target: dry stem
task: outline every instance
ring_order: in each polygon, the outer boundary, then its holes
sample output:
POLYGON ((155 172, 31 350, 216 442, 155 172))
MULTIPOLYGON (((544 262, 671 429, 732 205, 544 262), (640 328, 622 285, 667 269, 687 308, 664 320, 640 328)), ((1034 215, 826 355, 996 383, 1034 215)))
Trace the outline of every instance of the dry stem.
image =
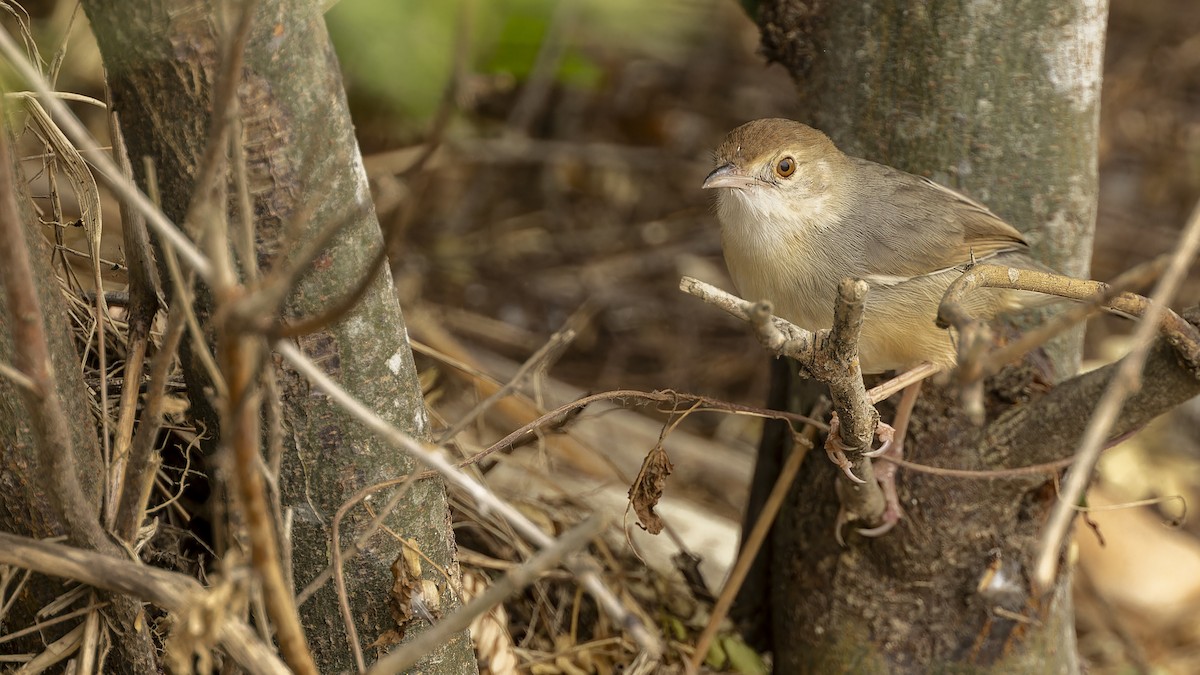
POLYGON ((588 542, 600 533, 606 524, 605 520, 596 514, 565 533, 556 540, 553 546, 543 549, 522 565, 513 568, 502 578, 490 584, 484 593, 474 598, 452 615, 446 617, 411 641, 378 660, 369 671, 368 675, 405 672, 415 664, 417 660, 456 633, 469 627, 472 621, 535 581, 537 577, 556 566, 566 557, 584 548, 588 542))
POLYGON ((862 323, 863 305, 868 288, 865 281, 846 279, 840 284, 832 329, 810 332, 772 314, 769 303, 751 303, 691 277, 682 277, 680 289, 751 324, 763 345, 775 354, 795 359, 799 364, 802 374, 829 385, 834 408, 840 422, 840 438, 851 462, 844 470, 839 492, 844 510, 869 523, 878 523, 885 510, 884 494, 876 480, 870 459, 863 454, 870 451, 879 420, 878 414, 867 395, 858 358, 858 338, 862 323))
MULTIPOLYGON (((1200 203, 1196 204, 1187 223, 1177 250, 1168 268, 1154 290, 1134 337, 1135 346, 1122 361, 1094 411, 1078 447, 1075 464, 1068 470, 1060 494, 1042 537, 1032 579, 1034 588, 1050 590, 1057 575, 1058 563, 1063 543, 1075 515, 1075 509, 1088 485, 1103 445, 1127 398, 1141 386, 1141 374, 1160 323, 1169 312, 1167 305, 1186 276, 1200 245, 1200 203)), ((1176 344, 1171 337, 1175 330, 1163 328, 1173 347, 1181 352, 1194 370, 1197 364, 1195 348, 1200 347, 1200 342, 1192 341, 1190 346, 1176 344)), ((1183 321, 1193 335, 1196 329, 1183 321)))
MULTIPOLYGON (((32 570, 43 574, 77 580, 95 587, 136 598, 147 600, 176 614, 187 615, 192 608, 201 605, 207 592, 197 581, 185 575, 118 559, 66 545, 45 542, 0 532, 0 563, 32 570)), ((253 673, 270 674, 285 674, 290 672, 267 645, 258 640, 249 626, 232 614, 223 614, 223 620, 215 631, 220 642, 239 665, 253 673)))

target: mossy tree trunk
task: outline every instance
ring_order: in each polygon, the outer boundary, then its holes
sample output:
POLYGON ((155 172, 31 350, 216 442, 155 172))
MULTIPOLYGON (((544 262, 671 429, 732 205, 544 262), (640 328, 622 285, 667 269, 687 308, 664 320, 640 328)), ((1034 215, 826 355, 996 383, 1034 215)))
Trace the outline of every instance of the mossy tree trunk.
MULTIPOLYGON (((255 226, 257 264, 270 268, 335 220, 347 221, 333 245, 310 266, 285 304, 285 317, 317 316, 350 291, 383 243, 374 210, 355 206, 370 201, 367 181, 354 135, 337 64, 317 2, 265 0, 257 3, 238 92, 255 226), (302 210, 308 213, 296 234, 288 230, 302 210)), ((96 33, 112 93, 139 182, 145 185, 141 157, 153 160, 166 214, 181 223, 193 195, 197 170, 209 139, 223 32, 222 19, 209 4, 170 0, 131 3, 117 0, 87 0, 83 3, 96 33)), ((414 462, 383 443, 310 386, 304 378, 277 360, 276 371, 281 390, 284 451, 279 481, 282 507, 295 515, 291 535, 294 581, 300 588, 330 563, 330 521, 349 495, 374 482, 411 473, 414 462)), ((383 265, 360 303, 338 322, 298 339, 298 346, 351 393, 399 427, 420 438, 427 436, 427 419, 403 320, 387 268, 383 265)), ((424 573, 443 587, 443 611, 453 610, 458 576, 445 487, 439 479, 415 483, 387 524, 451 574, 449 581, 427 564, 424 573)), ((381 535, 345 566, 351 610, 364 646, 395 626, 386 604, 393 581, 390 567, 402 548, 394 538, 381 535)), ((331 583, 300 608, 302 621, 320 672, 343 672, 355 667, 331 583)), ((422 662, 423 672, 460 673, 475 670, 469 638, 464 631, 422 662)), ((206 377, 198 363, 184 359, 193 405, 203 409, 206 377)), ((347 546, 368 516, 360 508, 343 522, 341 546, 347 546)), ((213 310, 201 291, 197 311, 203 318, 213 310)), ((426 624, 412 622, 410 633, 426 624)))

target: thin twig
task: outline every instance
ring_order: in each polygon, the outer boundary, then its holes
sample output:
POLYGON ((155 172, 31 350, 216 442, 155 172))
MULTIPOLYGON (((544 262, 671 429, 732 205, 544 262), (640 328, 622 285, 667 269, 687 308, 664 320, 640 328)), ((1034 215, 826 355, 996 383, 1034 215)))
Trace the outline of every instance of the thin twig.
POLYGON ((902 373, 893 378, 874 387, 866 392, 867 398, 872 404, 881 402, 898 392, 912 385, 922 381, 942 371, 940 367, 928 362, 924 362, 920 365, 902 373))
MULTIPOLYGON (((794 432, 795 441, 791 452, 785 461, 754 525, 748 534, 722 591, 711 611, 709 621, 696 643, 688 665, 696 672, 707 656, 708 650, 731 606, 781 509, 793 482, 805 458, 815 443, 817 428, 808 424, 802 432, 794 432)), ((823 417, 829 406, 823 401, 813 407, 810 417, 817 418, 823 417)))
POLYGON ((176 251, 169 247, 163 247, 163 256, 171 283, 174 298, 173 307, 180 309, 186 322, 191 343, 193 356, 199 360, 207 375, 215 393, 215 398, 222 399, 227 396, 227 383, 209 347, 205 333, 196 314, 192 283, 188 283, 180 266, 176 251))
POLYGON ((18 370, 7 364, 0 362, 0 376, 7 379, 19 388, 33 395, 37 394, 38 390, 34 382, 28 377, 18 370))
POLYGON ((0 636, 0 644, 5 643, 30 634, 37 633, 57 624, 89 613, 95 610, 100 610, 110 606, 109 602, 96 602, 80 609, 57 616, 53 618, 38 622, 25 628, 0 636))
POLYGON ((41 673, 65 659, 77 650, 82 639, 85 628, 81 623, 63 636, 46 646, 43 651, 23 665, 20 671, 23 674, 36 675, 41 673))
MULTIPOLYGON (((94 610, 88 613, 83 623, 84 629, 79 650, 80 658, 76 673, 89 674, 96 671, 97 658, 99 649, 100 628, 100 610, 94 610)), ((91 591, 89 600, 92 605, 96 605, 95 591, 91 591)))
MULTIPOLYGON (((366 489, 358 491, 343 503, 336 512, 331 522, 331 567, 340 611, 359 674, 366 670, 365 664, 347 592, 343 571, 343 553, 341 548, 340 525, 348 511, 375 491, 366 489)), ((352 555, 357 553, 383 525, 385 520, 398 505, 418 477, 418 473, 412 473, 402 482, 381 511, 375 515, 352 545, 352 555)), ((318 576, 303 590, 307 592, 312 588, 314 593, 325 581, 318 576)), ((296 601, 298 607, 307 597, 302 592, 296 601)))
POLYGON ((528 374, 554 360, 576 338, 576 332, 567 327, 552 334, 548 341, 526 360, 508 382, 475 406, 437 439, 437 444, 445 444, 456 436, 485 412, 498 400, 506 396, 522 384, 528 374))
MULTIPOLYGON (((374 285, 387 260, 388 238, 386 237, 381 247, 358 280, 353 288, 334 301, 320 313, 289 323, 278 322, 267 327, 266 334, 269 339, 292 338, 317 331, 341 319, 359 302, 374 285)), ((388 237, 393 236, 389 230, 388 237)))
MULTIPOLYGON (((127 329, 128 333, 123 390, 119 408, 112 463, 109 469, 109 478, 105 512, 106 526, 117 532, 116 526, 134 435, 134 425, 137 418, 138 398, 153 321, 158 309, 158 274, 151 249, 144 216, 125 200, 121 200, 122 231, 127 267, 129 290, 127 329)), ((132 169, 116 112, 111 112, 108 117, 110 135, 113 140, 113 156, 127 178, 132 179, 132 169)), ((97 295, 102 292, 103 288, 97 288, 97 295)), ((148 454, 141 459, 148 461, 148 454)), ((162 386, 167 382, 164 375, 162 386)))
POLYGON ((341 550, 338 536, 332 536, 333 542, 339 542, 339 546, 331 552, 332 561, 324 570, 311 580, 297 596, 297 605, 301 606, 308 600, 331 578, 344 560, 357 555, 381 527, 386 518, 399 503, 406 491, 406 486, 415 481, 435 476, 436 472, 428 471, 419 473, 413 473, 398 479, 383 481, 361 489, 349 497, 339 508, 332 519, 331 534, 336 534, 345 512, 374 493, 397 485, 402 487, 391 498, 387 504, 364 526, 350 546, 341 550))
POLYGON ((649 392, 637 390, 614 390, 586 396, 562 405, 521 426, 487 448, 460 462, 457 466, 466 466, 476 463, 496 452, 511 449, 538 430, 561 420, 595 402, 632 399, 672 404, 695 402, 702 404, 706 410, 750 415, 768 419, 776 419, 802 424, 812 424, 822 431, 827 431, 829 427, 825 422, 795 413, 759 408, 721 401, 707 397, 668 390, 649 392))
MULTIPOLYGON (((146 600, 179 615, 187 615, 192 608, 202 606, 207 591, 190 576, 115 558, 65 545, 52 543, 0 532, 0 563, 30 570, 46 575, 76 580, 118 594, 146 600)), ((237 663, 252 673, 268 675, 282 675, 290 672, 269 647, 257 639, 249 627, 237 617, 227 614, 215 631, 221 643, 237 663)))
MULTIPOLYGON (((167 316, 167 325, 160 348, 154 357, 140 423, 130 446, 127 466, 122 475, 121 485, 113 531, 127 543, 132 543, 140 525, 156 467, 154 446, 162 421, 163 405, 165 401, 167 381, 186 325, 177 301, 167 316)), ((130 386, 136 391, 138 387, 130 386)))
MULTIPOLYGON (((553 545, 553 540, 511 504, 499 498, 488 488, 469 477, 447 460, 440 451, 428 449, 415 439, 390 424, 343 389, 307 358, 291 342, 279 341, 274 345, 277 352, 319 389, 342 406, 345 411, 364 424, 383 440, 409 454, 415 459, 438 471, 446 480, 473 498, 484 514, 494 511, 500 515, 528 540, 541 548, 553 545)), ((662 646, 657 636, 652 633, 625 607, 600 578, 593 567, 585 562, 573 561, 568 566, 601 607, 623 630, 627 631, 640 648, 654 655, 662 654, 662 646)))
POLYGON ((1053 587, 1063 543, 1076 513, 1074 507, 1080 500, 1089 483, 1105 439, 1119 414, 1127 397, 1141 387, 1141 376, 1154 336, 1160 329, 1160 322, 1167 311, 1167 305, 1186 276, 1200 245, 1200 201, 1194 208, 1182 234, 1179 245, 1168 268, 1154 289, 1147 309, 1143 315, 1134 336, 1134 347, 1119 365, 1110 383, 1095 409, 1078 447, 1075 464, 1068 470, 1061 491, 1042 536, 1032 579, 1034 587, 1046 592, 1053 587))
POLYGON ((567 556, 585 547, 605 526, 605 519, 593 513, 587 520, 571 529, 556 540, 552 546, 544 548, 525 563, 512 569, 503 577, 489 585, 488 589, 454 613, 446 617, 408 643, 381 658, 367 671, 369 675, 406 672, 423 656, 447 640, 454 634, 469 627, 473 619, 489 611, 504 600, 532 583, 542 574, 556 566, 567 556))

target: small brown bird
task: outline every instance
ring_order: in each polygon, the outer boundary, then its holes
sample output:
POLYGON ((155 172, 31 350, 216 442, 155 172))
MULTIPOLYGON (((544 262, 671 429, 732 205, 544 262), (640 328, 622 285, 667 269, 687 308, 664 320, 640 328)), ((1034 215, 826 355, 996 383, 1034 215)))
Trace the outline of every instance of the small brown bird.
MULTIPOLYGON (((770 300, 778 315, 809 331, 831 328, 837 289, 842 278, 862 278, 870 284, 859 343, 860 364, 865 374, 912 368, 926 361, 943 370, 954 367, 957 355, 950 331, 936 327, 937 308, 948 286, 970 263, 984 261, 1032 269, 1045 269, 1027 256, 1028 246, 1020 233, 980 203, 927 179, 870 161, 845 155, 820 131, 787 119, 760 119, 734 129, 716 151, 716 166, 701 187, 716 190, 725 261, 741 296, 750 301, 770 300)), ((975 318, 984 319, 1040 301, 1037 294, 988 289, 971 293, 964 308, 975 318)), ((894 485, 894 463, 877 473, 887 501, 881 526, 859 531, 873 537, 888 531, 902 516, 894 485)), ((900 457, 908 421, 919 391, 919 383, 908 388, 897 407, 894 438, 878 451, 900 457)), ((846 475, 857 482, 835 433, 831 433, 826 450, 846 475)))
MULTIPOLYGON (((771 300, 778 315, 807 330, 830 328, 838 284, 844 278, 862 278, 870 284, 859 347, 863 373, 879 373, 929 362, 948 370, 957 357, 950 332, 935 326, 937 308, 948 285, 972 262, 986 261, 1033 269, 1044 269, 1025 254, 1029 248, 1019 232, 980 203, 928 179, 842 153, 821 131, 787 119, 754 120, 732 131, 716 151, 716 167, 704 181, 703 188, 716 190, 725 261, 741 296, 750 301, 771 300)), ((973 316, 984 320, 1031 303, 1033 294, 1010 291, 987 290, 971 294, 965 309, 973 316)))

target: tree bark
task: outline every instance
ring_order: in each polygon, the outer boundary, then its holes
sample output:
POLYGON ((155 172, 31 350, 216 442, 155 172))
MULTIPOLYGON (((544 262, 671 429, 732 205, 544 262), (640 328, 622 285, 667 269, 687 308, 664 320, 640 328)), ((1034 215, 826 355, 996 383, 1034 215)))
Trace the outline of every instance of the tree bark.
MULTIPOLYGON (((30 416, 15 385, 8 378, 0 377, 0 497, 0 530, 37 538, 60 536, 65 532, 38 478, 39 464, 30 416)), ((34 224, 38 221, 29 209, 23 207, 20 220, 31 257, 42 273, 34 275, 30 282, 34 285, 41 308, 60 401, 72 420, 92 420, 86 405, 88 396, 68 320, 69 314, 58 278, 51 269, 50 243, 34 224)), ((71 424, 72 440, 76 455, 75 461, 80 477, 104 475, 101 451, 92 425, 71 424)), ((31 624, 35 613, 65 589, 56 580, 32 584, 30 592, 19 595, 8 620, 15 626, 31 624)), ((13 322, 5 293, 0 293, 0 363, 14 364, 13 322)), ((86 491, 84 498, 95 507, 94 516, 98 517, 101 484, 94 480, 79 480, 86 491)), ((9 189, 17 190, 22 182, 15 164, 8 169, 18 179, 9 189)), ((20 188, 21 200, 28 198, 20 188)), ((36 649, 31 643, 24 648, 36 649)))
MULTIPOLYGON (((107 536, 100 524, 100 502, 104 470, 94 417, 88 409, 89 395, 80 366, 62 285, 53 270, 50 245, 38 226, 12 146, 8 127, 0 129, 0 216, 5 222, 3 271, 0 296, 0 362, 20 370, 36 386, 36 393, 20 388, 6 377, 0 377, 0 530, 40 538, 66 535, 74 545, 114 557, 123 557, 123 553, 107 536), (35 370, 46 376, 43 382, 33 375, 35 370)), ((112 603, 106 611, 113 631, 115 650, 108 667, 116 673, 155 673, 155 654, 140 606, 131 599, 117 595, 104 597, 112 603)), ((13 599, 5 620, 13 625, 37 624, 37 613, 67 590, 56 577, 36 577, 13 599)), ((72 627, 65 623, 8 644, 11 650, 36 652, 72 627)))
MULTIPOLYGON (((356 205, 369 200, 367 180, 353 132, 335 56, 316 3, 264 0, 257 5, 238 90, 255 224, 257 263, 267 269, 333 221, 347 222, 331 247, 311 265, 284 306, 287 318, 318 315, 353 287, 383 243, 373 209, 356 210, 356 205), (296 236, 287 230, 301 209, 309 212, 296 236)), ((153 160, 166 214, 181 224, 194 191, 196 175, 212 123, 214 87, 220 67, 220 20, 207 5, 173 0, 133 3, 114 0, 88 0, 84 4, 95 30, 138 180, 144 184, 141 156, 153 160)), ((307 381, 278 360, 275 365, 282 394, 284 454, 280 476, 281 505, 295 514, 291 540, 294 583, 304 585, 330 563, 330 522, 337 508, 359 488, 413 471, 413 461, 385 445, 308 385, 307 381)), ((385 265, 377 274, 364 298, 341 321, 296 340, 300 348, 370 407, 419 439, 427 436, 427 419, 400 309, 385 265)), ((445 487, 439 479, 416 483, 387 523, 393 531, 414 539, 421 551, 450 573, 449 580, 427 565, 424 572, 443 589, 443 612, 457 607, 458 576, 445 487)), ((378 537, 346 567, 349 602, 363 643, 370 643, 395 625, 387 606, 392 564, 402 549, 394 538, 378 537)), ((321 672, 339 672, 355 668, 331 583, 301 607, 302 621, 321 672)), ((475 670, 468 634, 462 632, 421 663, 424 672, 460 673, 475 670)), ((203 371, 191 361, 185 364, 193 405, 205 409, 203 371)), ((367 514, 358 508, 343 522, 341 547, 348 546, 367 514)), ((213 310, 204 294, 198 294, 201 317, 213 310)), ((409 632, 420 630, 420 622, 411 622, 409 632)))
MULTIPOLYGON (((1027 234, 1039 259, 1072 276, 1087 276, 1095 211, 1099 88, 1107 4, 1100 0, 1000 3, 809 2, 766 0, 757 7, 766 57, 787 67, 799 85, 801 119, 826 132, 843 150, 929 177, 974 196, 1027 234)), ((983 672, 1077 672, 1068 574, 1045 596, 1031 592, 1027 579, 1042 521, 1055 498, 1049 476, 991 481, 952 479, 901 471, 900 496, 907 515, 893 532, 877 540, 851 535, 845 549, 834 542, 836 472, 820 453, 811 454, 776 526, 768 566, 772 592, 765 597, 742 594, 740 616, 767 616, 779 673, 827 672, 853 665, 856 672, 917 672, 968 667, 983 672)), ((1067 423, 1066 411, 1086 421, 1088 388, 1074 381, 1053 394, 1073 402, 1065 408, 1053 409, 1044 395, 1052 382, 1075 372, 1080 334, 1078 330, 1052 346, 1053 370, 1026 364, 989 382, 988 419, 997 421, 981 431, 967 420, 953 392, 925 387, 906 446, 909 459, 938 466, 982 469, 1018 466, 1070 454, 1081 425, 1067 423), (1046 412, 1056 445, 1022 436, 1021 444, 998 444, 994 432, 1016 433, 1012 416, 1031 409, 1046 412)))

